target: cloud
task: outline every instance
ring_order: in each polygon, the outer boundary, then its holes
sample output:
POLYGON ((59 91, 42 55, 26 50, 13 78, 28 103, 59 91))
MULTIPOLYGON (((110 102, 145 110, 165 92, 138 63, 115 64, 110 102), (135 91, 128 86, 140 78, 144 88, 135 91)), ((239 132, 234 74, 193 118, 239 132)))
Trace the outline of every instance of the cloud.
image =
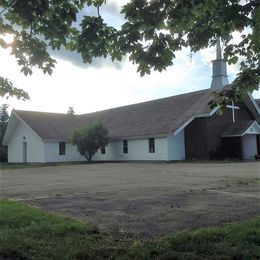
POLYGON ((31 100, 26 102, 18 101, 14 99, 9 99, 10 108, 14 107, 18 109, 59 112, 66 112, 69 106, 73 106, 77 113, 85 113, 150 100, 192 91, 208 87, 207 78, 210 78, 210 72, 205 73, 201 73, 201 67, 197 65, 197 56, 190 62, 188 62, 187 50, 182 50, 176 59, 174 65, 161 73, 157 72, 153 72, 149 75, 142 77, 136 72, 137 66, 127 62, 122 62, 122 70, 117 70, 113 67, 106 66, 101 69, 90 67, 87 70, 81 67, 77 67, 69 61, 58 59, 58 63, 51 77, 44 74, 40 71, 35 70, 32 76, 26 78, 20 73, 15 61, 10 59, 9 55, 4 55, 3 63, 8 64, 2 72, 13 81, 15 86, 23 87, 31 95, 31 100))
MULTIPOLYGON (((124 61, 120 63, 113 63, 106 59, 95 59, 92 64, 84 64, 79 54, 69 52, 62 48, 59 52, 52 52, 58 62, 52 76, 44 75, 41 71, 35 70, 31 77, 26 77, 21 74, 15 60, 10 58, 10 54, 6 51, 0 51, 1 63, 1 75, 10 78, 16 87, 20 87, 28 91, 31 97, 30 101, 22 102, 15 99, 3 100, 0 99, 0 103, 10 103, 10 108, 67 113, 66 112, 69 106, 73 106, 75 110, 78 114, 111 108, 179 94, 207 88, 210 86, 212 70, 211 66, 211 62, 215 57, 215 48, 209 49, 190 55, 190 50, 187 48, 177 53, 174 65, 161 72, 153 72, 149 75, 142 77, 137 73, 137 66, 130 63, 126 57, 124 61)), ((107 3, 115 3, 106 12, 110 15, 117 11, 120 6, 121 1, 107 0, 107 3)), ((254 93, 254 96, 260 97, 260 91, 254 93)), ((228 66, 229 74, 231 68, 228 66)))
MULTIPOLYGON (((110 58, 93 58, 92 64, 84 63, 80 54, 75 52, 70 52, 63 47, 59 50, 54 50, 54 51, 50 49, 49 52, 56 58, 67 61, 71 62, 72 64, 81 68, 86 68, 84 69, 93 68, 114 68, 120 70, 122 69, 122 63, 124 63, 126 59, 121 62, 116 61, 112 62, 110 58)), ((116 0, 110 0, 100 8, 100 13, 105 23, 118 29, 120 28, 124 21, 123 15, 120 13, 122 5, 129 1, 123 0, 120 1, 116 0)), ((97 16, 97 10, 95 7, 86 5, 82 11, 78 13, 77 18, 77 22, 72 25, 79 29, 80 29, 80 24, 85 15, 88 16, 97 16)))
MULTIPOLYGON (((128 1, 123 1, 109 0, 111 1, 107 1, 107 3, 101 6, 99 11, 102 18, 103 18, 105 23, 118 29, 119 29, 124 22, 124 17, 121 13, 121 8, 123 4, 127 2, 128 1)), ((97 8, 93 6, 89 6, 85 5, 84 9, 77 14, 77 22, 73 24, 76 28, 80 28, 80 24, 84 16, 94 16, 96 17, 98 15, 97 8)))
POLYGON ((123 14, 121 14, 121 10, 122 6, 128 1, 116 1, 110 0, 112 1, 107 1, 107 4, 103 5, 100 10, 101 15, 104 20, 107 24, 116 28, 116 29, 120 29, 120 28, 125 21, 123 14))
POLYGON ((123 65, 121 64, 125 62, 125 59, 120 62, 118 61, 111 62, 113 61, 109 57, 105 58, 99 57, 101 58, 93 58, 93 59, 92 63, 84 63, 80 54, 76 52, 72 52, 67 50, 63 47, 59 50, 50 50, 50 54, 56 59, 59 59, 63 61, 67 61, 76 66, 82 68, 86 69, 91 68, 97 68, 97 69, 101 68, 105 68, 109 67, 110 68, 114 68, 118 70, 121 70, 123 65))

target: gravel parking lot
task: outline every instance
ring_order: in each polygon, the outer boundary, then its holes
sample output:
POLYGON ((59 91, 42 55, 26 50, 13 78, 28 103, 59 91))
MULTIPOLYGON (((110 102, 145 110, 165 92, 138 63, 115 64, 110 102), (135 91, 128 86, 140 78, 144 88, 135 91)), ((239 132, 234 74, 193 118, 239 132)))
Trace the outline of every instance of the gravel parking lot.
POLYGON ((107 232, 116 237, 126 236, 147 238, 171 233, 176 231, 214 225, 257 216, 260 212, 260 193, 259 189, 260 179, 260 162, 245 162, 243 163, 113 163, 87 164, 65 166, 51 166, 35 168, 29 168, 10 170, 2 170, 0 175, 1 187, 1 197, 20 201, 43 209, 78 218, 98 226, 103 232, 107 232))

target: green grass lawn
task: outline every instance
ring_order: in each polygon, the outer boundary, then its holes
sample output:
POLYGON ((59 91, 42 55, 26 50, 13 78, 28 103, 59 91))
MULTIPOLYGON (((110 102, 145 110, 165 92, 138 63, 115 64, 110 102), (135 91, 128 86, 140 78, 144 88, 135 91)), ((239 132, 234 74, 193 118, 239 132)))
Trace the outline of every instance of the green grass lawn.
POLYGON ((202 229, 194 231, 178 233, 170 236, 146 241, 131 240, 126 243, 125 241, 115 241, 101 233, 95 227, 84 224, 79 221, 44 212, 38 209, 29 207, 19 203, 4 200, 0 200, 0 259, 112 259, 218 259, 260 259, 260 218, 250 220, 218 227, 202 229))

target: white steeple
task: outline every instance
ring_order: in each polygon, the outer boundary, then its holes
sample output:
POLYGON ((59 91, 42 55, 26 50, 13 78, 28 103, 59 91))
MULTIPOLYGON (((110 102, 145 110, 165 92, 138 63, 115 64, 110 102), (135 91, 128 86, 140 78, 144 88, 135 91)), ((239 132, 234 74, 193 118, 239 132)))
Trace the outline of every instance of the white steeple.
POLYGON ((222 53, 221 44, 220 37, 217 37, 216 53, 216 59, 222 59, 222 53))
POLYGON ((220 37, 217 37, 216 55, 216 59, 212 61, 213 67, 213 72, 211 85, 211 89, 222 89, 224 86, 229 84, 227 73, 226 62, 222 57, 222 53, 221 46, 220 37))

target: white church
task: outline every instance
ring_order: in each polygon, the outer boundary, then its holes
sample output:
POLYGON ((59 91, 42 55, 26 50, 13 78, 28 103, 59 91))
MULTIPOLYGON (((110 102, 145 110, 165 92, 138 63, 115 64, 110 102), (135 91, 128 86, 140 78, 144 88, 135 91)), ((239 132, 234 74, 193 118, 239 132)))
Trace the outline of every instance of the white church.
POLYGON ((213 73, 211 87, 208 89, 131 105, 80 115, 73 115, 39 112, 13 110, 8 125, 4 138, 3 144, 8 146, 8 162, 17 163, 43 163, 56 162, 85 161, 86 159, 79 154, 76 147, 71 144, 70 140, 74 129, 93 123, 100 122, 107 127, 109 136, 109 144, 98 151, 92 159, 98 161, 127 161, 138 160, 171 161, 205 159, 222 159, 226 158, 244 160, 253 160, 260 151, 260 108, 250 93, 243 97, 243 101, 236 104, 232 103, 226 107, 222 107, 223 113, 220 117, 216 112, 220 108, 210 109, 208 103, 212 98, 212 92, 228 86, 226 63, 221 54, 220 41, 217 42, 217 56, 213 63, 213 73))

